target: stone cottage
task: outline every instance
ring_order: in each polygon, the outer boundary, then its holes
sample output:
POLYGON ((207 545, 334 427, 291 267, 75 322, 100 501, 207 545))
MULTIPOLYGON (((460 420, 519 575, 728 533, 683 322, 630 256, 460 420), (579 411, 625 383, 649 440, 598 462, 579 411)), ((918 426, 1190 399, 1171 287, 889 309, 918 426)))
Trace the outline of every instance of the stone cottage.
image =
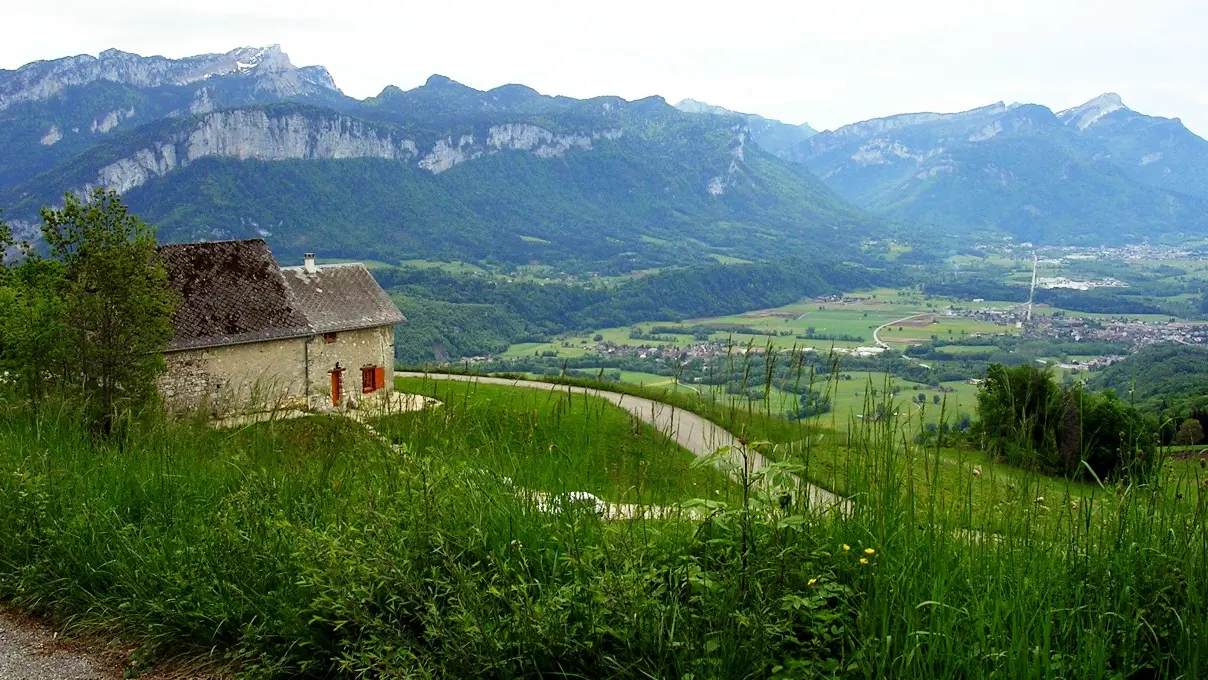
POLYGON ((281 268, 262 239, 247 240, 164 245, 159 248, 168 269, 170 285, 180 295, 173 336, 165 354, 167 369, 160 380, 160 388, 170 409, 206 408, 215 412, 278 407, 341 408, 383 398, 393 389, 394 325, 406 321, 363 264, 316 265, 312 254, 307 255, 302 266, 281 268))

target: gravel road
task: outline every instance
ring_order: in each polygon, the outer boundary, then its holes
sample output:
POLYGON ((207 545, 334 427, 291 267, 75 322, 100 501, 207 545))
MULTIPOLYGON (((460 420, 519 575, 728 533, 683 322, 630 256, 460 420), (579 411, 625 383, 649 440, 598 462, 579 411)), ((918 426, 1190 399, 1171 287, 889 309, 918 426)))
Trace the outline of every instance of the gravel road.
POLYGON ((106 667, 103 663, 78 652, 66 650, 56 642, 52 632, 38 626, 21 621, 0 612, 0 680, 110 680, 119 676, 106 667))
MULTIPOLYGON (((687 450, 700 457, 710 455, 723 447, 731 447, 727 468, 741 469, 743 464, 742 445, 730 432, 710 421, 690 412, 648 399, 619 393, 536 381, 461 375, 400 372, 395 377, 405 377, 476 382, 591 395, 602 398, 628 411, 670 437, 687 450)), ((837 506, 844 515, 851 511, 850 501, 816 485, 805 483, 803 487, 808 495, 809 507, 816 511, 825 511, 837 506)), ((747 460, 752 471, 766 466, 769 462, 757 452, 747 451, 747 460)))

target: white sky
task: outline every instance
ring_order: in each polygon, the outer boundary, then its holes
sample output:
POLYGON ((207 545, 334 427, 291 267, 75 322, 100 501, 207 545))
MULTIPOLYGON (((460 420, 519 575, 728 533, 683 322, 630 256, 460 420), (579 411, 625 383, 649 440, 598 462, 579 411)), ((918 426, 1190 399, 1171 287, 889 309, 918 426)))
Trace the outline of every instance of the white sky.
POLYGON ((409 90, 436 72, 481 89, 518 81, 545 93, 582 97, 611 94, 633 99, 658 93, 673 103, 685 97, 825 129, 873 117, 913 111, 956 111, 1003 100, 1040 103, 1059 111, 1111 90, 1120 93, 1129 107, 1147 114, 1181 118, 1195 132, 1208 137, 1208 2, 1201 0, 799 0, 795 2, 615 0, 600 2, 433 0, 334 2, 263 0, 4 0, 0 68, 14 68, 30 61, 115 48, 174 57, 279 42, 296 65, 324 64, 347 94, 361 98, 375 94, 390 83, 409 90))

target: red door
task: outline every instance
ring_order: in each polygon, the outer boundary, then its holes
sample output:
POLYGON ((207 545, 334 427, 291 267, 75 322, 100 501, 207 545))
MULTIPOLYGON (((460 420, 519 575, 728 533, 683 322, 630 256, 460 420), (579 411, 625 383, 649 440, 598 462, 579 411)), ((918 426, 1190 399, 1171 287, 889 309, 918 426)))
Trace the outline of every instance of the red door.
POLYGON ((330 371, 331 377, 331 386, 332 402, 333 406, 339 406, 341 401, 342 391, 342 374, 344 370, 337 362, 335 369, 330 371))

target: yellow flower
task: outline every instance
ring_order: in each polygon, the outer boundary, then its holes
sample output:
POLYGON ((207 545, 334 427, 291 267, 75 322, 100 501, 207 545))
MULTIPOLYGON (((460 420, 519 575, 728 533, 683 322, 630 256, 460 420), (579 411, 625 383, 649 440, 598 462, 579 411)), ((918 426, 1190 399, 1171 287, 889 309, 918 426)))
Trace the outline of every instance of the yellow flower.
POLYGON ((817 578, 812 578, 808 580, 807 585, 812 587, 812 586, 816 585, 817 581, 817 578))
POLYGON ((864 553, 871 556, 871 555, 875 554, 875 549, 871 548, 865 548, 864 553))
POLYGON ((860 558, 860 564, 865 565, 867 565, 869 562, 867 558, 860 558))
POLYGON ((849 552, 851 548, 850 549, 850 545, 846 544, 843 544, 842 549, 845 552, 849 552))

